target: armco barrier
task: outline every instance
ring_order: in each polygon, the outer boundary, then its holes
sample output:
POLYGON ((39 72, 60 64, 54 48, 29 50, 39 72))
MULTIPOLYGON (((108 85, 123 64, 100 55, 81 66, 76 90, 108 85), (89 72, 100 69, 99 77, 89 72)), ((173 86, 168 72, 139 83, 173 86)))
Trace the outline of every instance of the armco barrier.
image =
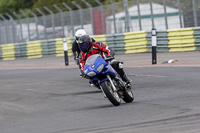
POLYGON ((55 39, 51 39, 53 40, 49 40, 47 41, 47 45, 48 51, 47 49, 48 52, 49 57, 50 55, 52 56, 56 56, 56 48, 55 43, 56 43, 55 39))
POLYGON ((95 41, 106 43, 106 37, 107 39, 106 35, 96 35, 94 36, 94 35, 89 37, 93 38, 95 41))
POLYGON ((116 54, 124 54, 125 53, 124 44, 124 35, 122 34, 116 34, 112 35, 107 35, 106 38, 107 36, 106 43, 108 46, 110 48, 115 51, 116 54))
POLYGON ((6 45, 1 45, 1 49, 2 55, 1 53, 2 59, 3 60, 14 60, 15 58, 15 45, 13 44, 4 44, 6 45))
POLYGON ((113 35, 101 35, 89 36, 94 39, 96 39, 94 40, 98 42, 102 42, 107 45, 108 45, 108 47, 115 51, 116 54, 123 54, 125 53, 124 50, 125 52, 124 47, 124 40, 123 42, 124 35, 122 34, 117 34, 113 35))
POLYGON ((148 50, 147 46, 147 42, 148 42, 146 37, 147 35, 148 34, 144 31, 139 31, 141 32, 124 33, 124 41, 126 54, 129 53, 136 53, 147 52, 148 50))
POLYGON ((124 45, 125 47, 124 40, 124 34, 122 34, 118 33, 120 34, 115 34, 114 37, 114 42, 115 46, 114 49, 116 52, 114 53, 119 54, 125 54, 125 52, 124 45))
POLYGON ((193 28, 194 31, 194 35, 193 33, 195 40, 195 44, 196 50, 200 50, 200 28, 193 28))
POLYGON ((2 46, 0 46, 0 60, 3 59, 2 54, 3 54, 2 50, 2 46))
MULTIPOLYGON (((14 60, 17 58, 19 58, 24 57, 29 59, 34 58, 38 58, 50 56, 64 56, 63 45, 62 37, 58 39, 47 40, 35 41, 27 42, 23 43, 9 44, 5 44, 0 46, 0 59, 5 60, 14 60)), ((70 56, 72 55, 71 46, 72 48, 71 42, 72 44, 72 40, 71 38, 67 38, 68 48, 68 55, 70 56)))
POLYGON ((60 39, 55 39, 56 55, 57 56, 64 56, 63 47, 63 42, 62 38, 58 38, 60 39))
MULTIPOLYGON (((61 38, 57 39, 55 39, 56 43, 55 41, 56 52, 56 56, 64 56, 63 43, 63 39, 61 38)), ((71 56, 72 55, 72 51, 71 50, 72 44, 71 46, 72 39, 68 38, 67 40, 68 48, 68 55, 71 56)))
POLYGON ((27 42, 26 51, 27 49, 27 57, 28 59, 35 58, 41 58, 42 56, 42 54, 41 41, 34 41, 32 42, 27 42))
POLYGON ((42 49, 41 54, 42 52, 42 57, 47 57, 48 55, 48 41, 46 40, 42 40, 41 43, 41 47, 42 49))
POLYGON ((21 56, 17 56, 20 58, 21 57, 27 57, 27 49, 26 51, 27 47, 27 44, 25 43, 20 43, 15 45, 18 45, 20 50, 20 54, 19 55, 21 56))
POLYGON ((72 43, 74 39, 70 38, 67 38, 67 42, 68 46, 67 44, 68 48, 68 56, 72 56, 73 54, 72 49, 71 51, 72 47, 72 43))
POLYGON ((168 46, 170 50, 169 51, 169 52, 184 51, 192 51, 196 50, 195 43, 195 39, 193 33, 194 35, 194 30, 191 28, 186 28, 182 29, 178 29, 168 30, 168 34, 169 46, 168 46))
MULTIPOLYGON (((22 43, 10 44, 6 44, 0 45, 0 60, 12 60, 23 57, 26 58, 39 58, 47 56, 64 56, 63 46, 63 42, 62 38, 57 38, 59 39, 45 40, 28 42, 22 43)), ((157 52, 168 52, 189 51, 200 50, 200 27, 195 28, 188 28, 176 29, 164 31, 157 31, 157 52)), ((121 34, 121 33, 109 35, 96 35, 91 37, 98 41, 105 43, 110 48, 114 50, 116 54, 140 53, 143 52, 151 52, 151 32, 140 31, 138 32, 132 32, 121 34)), ((67 38, 68 50, 68 54, 69 56, 73 55, 71 50, 73 38, 67 38)))

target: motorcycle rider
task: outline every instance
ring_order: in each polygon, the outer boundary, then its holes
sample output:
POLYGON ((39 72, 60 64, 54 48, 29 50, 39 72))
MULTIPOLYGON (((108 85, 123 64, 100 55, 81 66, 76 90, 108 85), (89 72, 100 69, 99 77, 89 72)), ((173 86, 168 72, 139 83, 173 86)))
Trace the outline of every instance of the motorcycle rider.
MULTIPOLYGON (((80 50, 78 46, 78 40, 81 36, 86 35, 86 31, 83 29, 78 29, 75 33, 75 39, 72 44, 72 50, 74 57, 75 62, 78 66, 79 64, 79 59, 78 58, 81 51, 80 50)), ((95 42, 95 41, 92 37, 92 41, 95 42)))
MULTIPOLYGON (((86 35, 86 31, 83 29, 78 29, 75 33, 75 39, 72 44, 72 50, 74 57, 75 62, 78 66, 79 64, 79 55, 81 51, 80 50, 78 44, 78 40, 81 36, 86 35)), ((115 55, 115 52, 111 49, 110 49, 112 57, 113 56, 115 55)), ((92 38, 91 37, 92 41, 93 42, 97 42, 92 38)), ((80 69, 80 66, 79 67, 80 69)))
POLYGON ((104 43, 100 42, 93 42, 89 35, 82 35, 78 40, 78 45, 81 51, 81 53, 79 55, 79 61, 81 69, 81 73, 80 76, 85 77, 84 71, 84 67, 86 59, 92 55, 95 54, 99 54, 105 59, 110 59, 112 67, 116 70, 124 82, 126 82, 126 84, 129 84, 131 81, 126 75, 123 69, 123 62, 118 61, 114 59, 114 56, 111 51, 104 43))

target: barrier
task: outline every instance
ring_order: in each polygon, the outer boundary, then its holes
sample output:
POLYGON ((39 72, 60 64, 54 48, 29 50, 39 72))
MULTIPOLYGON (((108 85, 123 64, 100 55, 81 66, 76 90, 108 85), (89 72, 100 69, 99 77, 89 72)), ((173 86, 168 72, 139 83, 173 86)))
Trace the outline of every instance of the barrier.
POLYGON ((72 49, 71 51, 72 47, 72 42, 75 40, 71 38, 67 38, 67 42, 68 50, 68 56, 72 56, 73 54, 72 49))
POLYGON ((15 45, 13 44, 6 44, 1 46, 1 50, 2 54, 1 53, 2 59, 3 60, 14 60, 15 58, 15 45))
POLYGON ((47 42, 47 46, 48 50, 46 51, 48 51, 48 55, 51 56, 56 56, 56 48, 55 43, 56 43, 55 39, 51 39, 53 40, 48 40, 47 42))
MULTIPOLYGON (((63 43, 63 42, 62 38, 58 38, 60 39, 55 39, 55 46, 56 50, 55 48, 56 54, 57 57, 62 56, 64 56, 63 43)), ((72 49, 72 45, 71 42, 72 44, 72 39, 71 38, 67 38, 68 50, 68 56, 71 56, 72 54, 71 47, 72 49)))
POLYGON ((63 47, 63 42, 62 38, 58 38, 60 39, 55 39, 56 55, 57 56, 64 56, 64 53, 63 50, 64 52, 63 47))
POLYGON ((93 38, 95 41, 106 43, 106 35, 93 35, 89 37, 93 38))
MULTIPOLYGON (((0 60, 14 60, 17 58, 22 58, 22 57, 30 59, 33 58, 38 58, 52 56, 64 56, 63 45, 63 41, 61 37, 56 39, 27 42, 23 43, 10 44, 6 44, 0 45, 0 60)), ((187 51, 191 51, 200 50, 200 26, 195 28, 189 28, 175 29, 164 31, 157 31, 157 52, 172 52, 187 51)), ((151 52, 152 48, 151 43, 151 32, 140 31, 138 32, 129 32, 124 34, 120 33, 108 35, 96 35, 91 37, 98 41, 105 43, 110 48, 114 50, 116 54, 127 54, 132 53, 151 52)), ((68 56, 74 55, 71 51, 73 38, 67 38, 68 50, 68 56)))
POLYGON ((18 58, 23 57, 27 57, 27 49, 26 51, 27 44, 25 43, 18 43, 20 44, 15 44, 19 46, 20 54, 19 53, 20 57, 19 55, 18 58))
POLYGON ((48 41, 46 40, 41 40, 41 44, 42 52, 41 50, 42 56, 43 57, 47 57, 49 52, 48 51, 48 41))
POLYGON ((200 28, 193 28, 194 32, 193 34, 195 39, 195 44, 196 50, 200 50, 200 28))
POLYGON ((34 41, 32 42, 27 42, 26 45, 27 43, 26 47, 27 53, 27 57, 28 59, 35 58, 41 58, 42 56, 42 54, 41 41, 34 41))
POLYGON ((148 50, 147 46, 147 42, 148 42, 146 37, 147 35, 148 34, 144 31, 139 31, 141 32, 124 33, 124 39, 125 47, 125 51, 126 55, 128 53, 136 53, 147 52, 148 50))
POLYGON ((124 54, 125 52, 124 45, 125 45, 123 40, 124 36, 123 34, 116 34, 112 35, 107 35, 106 38, 107 36, 106 43, 108 46, 110 48, 115 51, 115 54, 124 54))
POLYGON ((193 35, 194 34, 194 30, 191 28, 186 28, 182 29, 178 29, 168 30, 168 34, 169 46, 170 49, 169 52, 186 51, 192 51, 196 50, 195 43, 195 39, 193 35))

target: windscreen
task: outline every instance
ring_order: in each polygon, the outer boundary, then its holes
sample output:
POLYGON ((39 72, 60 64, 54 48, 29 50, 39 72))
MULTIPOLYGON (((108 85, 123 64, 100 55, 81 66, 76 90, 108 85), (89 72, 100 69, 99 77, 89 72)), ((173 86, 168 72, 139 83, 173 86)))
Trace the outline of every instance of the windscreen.
POLYGON ((85 65, 89 65, 94 64, 94 63, 98 56, 101 56, 99 54, 95 54, 93 55, 88 58, 87 59, 85 65))

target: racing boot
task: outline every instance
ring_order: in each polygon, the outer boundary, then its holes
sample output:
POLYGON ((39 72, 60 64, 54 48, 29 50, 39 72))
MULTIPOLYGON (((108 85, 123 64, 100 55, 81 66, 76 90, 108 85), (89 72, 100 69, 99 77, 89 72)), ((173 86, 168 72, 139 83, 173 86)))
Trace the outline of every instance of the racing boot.
POLYGON ((122 80, 126 82, 126 84, 128 84, 132 82, 131 78, 130 80, 125 74, 123 77, 122 75, 122 80))
POLYGON ((117 60, 112 60, 111 63, 112 61, 112 65, 114 69, 115 69, 122 79, 126 84, 127 85, 132 81, 127 77, 123 68, 123 62, 115 61, 117 60))
POLYGON ((129 79, 126 75, 124 70, 123 69, 123 68, 119 69, 118 68, 118 73, 124 82, 126 82, 126 84, 127 84, 131 83, 131 79, 129 79))

